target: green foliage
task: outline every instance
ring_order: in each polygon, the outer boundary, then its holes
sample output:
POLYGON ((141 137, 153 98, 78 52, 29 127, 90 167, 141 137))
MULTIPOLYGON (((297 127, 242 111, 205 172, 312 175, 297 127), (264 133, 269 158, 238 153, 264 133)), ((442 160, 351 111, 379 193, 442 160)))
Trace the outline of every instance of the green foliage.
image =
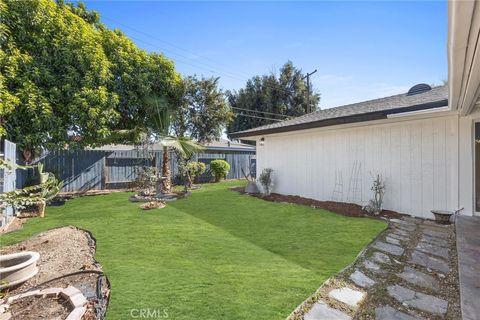
POLYGON ((106 320, 131 319, 131 310, 154 306, 168 307, 169 318, 177 320, 224 318, 230 320, 253 319, 285 319, 293 309, 314 292, 321 283, 351 263, 364 246, 371 242, 388 224, 383 220, 366 218, 347 217, 307 206, 270 202, 232 192, 228 188, 245 184, 239 180, 216 184, 205 184, 185 200, 171 202, 160 211, 144 215, 136 203, 130 203, 126 200, 131 193, 120 193, 72 199, 62 206, 46 208, 46 217, 42 219, 33 218, 27 221, 21 229, 1 236, 0 246, 6 246, 53 228, 71 225, 91 231, 97 242, 96 260, 101 264, 117 294, 110 300, 106 320))
MULTIPOLYGON (((283 65, 278 76, 274 74, 259 76, 254 77, 247 81, 246 86, 238 91, 227 92, 228 100, 231 107, 245 109, 260 111, 295 117, 305 114, 307 105, 307 91, 310 90, 310 105, 312 111, 316 111, 320 100, 320 95, 310 88, 307 87, 305 76, 300 69, 294 67, 292 62, 289 61, 283 65)), ((243 116, 241 114, 257 116, 282 120, 287 118, 273 115, 248 112, 237 109, 233 109, 237 115, 228 127, 228 133, 245 130, 274 122, 273 120, 262 119, 243 116)))
POLYGON ((259 179, 258 179, 262 186, 263 186, 265 194, 270 194, 273 184, 273 169, 269 168, 265 168, 266 169, 263 169, 261 175, 260 173, 259 179))
POLYGON ((86 10, 83 4, 65 4, 46 0, 12 1, 0 1, 0 18, 2 22, 0 32, 2 43, 0 53, 0 133, 17 144, 27 158, 35 148, 63 148, 67 143, 71 148, 113 142, 112 140, 126 138, 115 133, 119 130, 132 130, 143 125, 148 115, 143 103, 152 93, 174 104, 181 78, 175 71, 173 63, 160 54, 150 54, 140 49, 119 31, 110 30, 100 23, 98 13, 86 10))
POLYGON ((221 137, 222 131, 230 122, 233 118, 233 114, 230 109, 227 103, 223 92, 218 87, 218 78, 204 78, 198 79, 195 75, 184 79, 182 83, 182 88, 180 106, 175 112, 173 120, 173 130, 177 136, 189 136, 193 139, 203 143, 217 140, 221 137))
POLYGON ((46 202, 54 198, 60 191, 63 186, 63 181, 58 180, 53 173, 47 173, 43 172, 43 164, 39 163, 37 166, 40 184, 35 185, 0 194, 0 202, 5 203, 19 209, 32 205, 46 202))
POLYGON ((229 163, 224 160, 219 159, 211 161, 210 166, 210 170, 214 177, 216 182, 218 182, 223 179, 225 179, 227 175, 230 170, 230 166, 229 163))
POLYGON ((206 171, 206 167, 205 163, 192 161, 192 162, 187 163, 187 169, 189 177, 194 181, 194 182, 198 180, 199 177, 206 171))
POLYGON ((382 178, 382 176, 377 174, 376 178, 374 179, 372 187, 371 186, 371 191, 373 191, 374 195, 373 199, 369 200, 369 203, 363 208, 366 210, 370 213, 377 214, 381 213, 382 209, 383 202, 383 198, 385 193, 385 184, 382 178))

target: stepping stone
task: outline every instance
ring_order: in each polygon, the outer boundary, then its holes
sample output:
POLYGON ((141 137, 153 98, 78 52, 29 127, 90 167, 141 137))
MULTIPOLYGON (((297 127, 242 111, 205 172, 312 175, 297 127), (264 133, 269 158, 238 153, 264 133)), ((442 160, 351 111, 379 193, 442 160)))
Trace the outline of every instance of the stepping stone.
POLYGON ((423 235, 420 241, 425 242, 426 242, 439 246, 444 247, 448 247, 448 241, 444 239, 440 239, 438 238, 432 237, 425 235, 423 235))
POLYGON ((337 289, 333 289, 333 290, 329 292, 328 296, 334 299, 344 303, 354 308, 357 308, 358 304, 364 299, 365 295, 365 293, 346 287, 342 287, 344 288, 337 289))
POLYGON ((398 275, 399 277, 412 284, 415 285, 434 290, 438 290, 439 286, 438 281, 434 277, 419 271, 413 268, 406 266, 403 272, 398 275))
POLYGON ((386 238, 386 242, 396 245, 401 245, 400 240, 393 237, 387 236, 386 238))
POLYGON ((375 319, 378 320, 420 320, 424 318, 422 318, 416 317, 405 313, 395 309, 389 306, 382 306, 384 307, 379 307, 375 309, 375 319))
POLYGON ((419 242, 416 247, 415 249, 419 251, 425 252, 425 253, 441 257, 447 259, 448 259, 448 249, 443 247, 438 246, 425 242, 419 242))
POLYGON ((415 225, 398 224, 394 224, 395 228, 403 230, 410 232, 411 232, 415 231, 416 227, 415 225))
POLYGON ((427 268, 433 269, 444 273, 448 273, 450 269, 446 261, 443 260, 438 258, 433 257, 418 251, 413 251, 412 254, 410 262, 423 266, 427 268))
POLYGON ((377 241, 371 246, 377 249, 393 255, 400 256, 404 253, 404 249, 399 246, 379 241, 377 241))
POLYGON ((390 221, 396 224, 399 224, 411 226, 415 226, 416 224, 415 222, 406 220, 404 219, 398 219, 394 218, 396 219, 391 219, 390 221))
POLYGON ((393 229, 393 233, 403 236, 407 237, 411 234, 409 232, 401 229, 395 228, 393 229))
POLYGON ((387 290, 390 295, 398 301, 404 305, 409 306, 431 313, 439 315, 443 315, 447 312, 448 302, 442 299, 406 288, 398 285, 388 286, 387 290))
POLYGON ((318 300, 309 311, 303 318, 305 320, 323 320, 327 319, 332 320, 348 320, 352 319, 350 316, 338 310, 329 307, 324 301, 318 300))
POLYGON ((359 270, 355 270, 355 272, 351 274, 349 278, 356 284, 361 287, 366 288, 368 288, 374 285, 375 283, 375 281, 364 274, 360 271, 359 270))
POLYGON ((391 260, 389 256, 381 252, 374 252, 372 255, 372 259, 377 262, 387 264, 391 262, 391 260))
POLYGON ((389 237, 404 241, 410 240, 409 239, 409 237, 400 235, 395 233, 391 233, 387 235, 389 236, 389 237))
POLYGON ((436 231, 432 230, 425 230, 424 229, 423 234, 428 235, 432 237, 434 237, 444 239, 448 239, 449 235, 447 232, 436 231))
POLYGON ((381 271, 381 267, 377 264, 376 263, 369 260, 365 260, 363 263, 364 267, 369 270, 374 271, 381 271))

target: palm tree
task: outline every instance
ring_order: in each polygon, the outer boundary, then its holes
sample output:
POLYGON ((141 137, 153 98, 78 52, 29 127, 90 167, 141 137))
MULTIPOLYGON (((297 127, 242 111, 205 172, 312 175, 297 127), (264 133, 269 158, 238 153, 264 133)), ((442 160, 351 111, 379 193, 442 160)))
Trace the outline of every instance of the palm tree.
POLYGON ((172 111, 168 104, 162 99, 157 97, 150 97, 147 101, 148 110, 150 111, 149 120, 147 123, 147 129, 155 142, 159 142, 163 148, 162 166, 161 175, 159 181, 161 185, 157 185, 157 193, 167 194, 171 193, 171 179, 169 150, 173 150, 181 157, 185 159, 191 158, 194 154, 202 151, 204 147, 192 140, 186 137, 179 137, 171 135, 170 134, 172 111))

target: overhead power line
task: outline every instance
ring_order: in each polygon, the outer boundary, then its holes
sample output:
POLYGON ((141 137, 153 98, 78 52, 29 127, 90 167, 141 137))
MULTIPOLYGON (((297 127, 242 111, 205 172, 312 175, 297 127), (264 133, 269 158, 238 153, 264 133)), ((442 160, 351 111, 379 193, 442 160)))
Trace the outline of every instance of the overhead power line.
MULTIPOLYGON (((243 72, 241 73, 237 71, 233 72, 225 69, 214 66, 210 63, 206 63, 177 52, 171 49, 166 48, 157 44, 154 44, 134 36, 129 35, 129 37, 137 41, 142 42, 152 47, 165 51, 171 52, 172 55, 175 55, 194 62, 194 63, 183 61, 177 58, 173 59, 176 62, 187 65, 210 72, 219 76, 223 76, 244 82, 246 82, 254 77, 243 72), (244 77, 248 77, 248 79, 242 78, 244 77)), ((139 34, 142 34, 152 39, 165 44, 171 47, 202 59, 210 61, 218 65, 228 66, 226 64, 220 63, 210 58, 201 56, 189 50, 185 49, 147 33, 127 25, 114 19, 102 15, 102 19, 106 19, 133 31, 139 34)), ((282 91, 290 95, 293 84, 292 84, 289 89, 285 89, 276 84, 262 83, 263 86, 282 91)))
POLYGON ((285 121, 282 119, 277 119, 265 117, 263 117, 252 115, 239 113, 235 113, 237 114, 235 115, 242 116, 253 118, 261 119, 265 120, 269 120, 278 122, 285 121))
POLYGON ((289 117, 290 116, 276 113, 262 111, 249 109, 236 107, 230 107, 233 109, 245 111, 259 113, 270 115, 285 117, 289 117))

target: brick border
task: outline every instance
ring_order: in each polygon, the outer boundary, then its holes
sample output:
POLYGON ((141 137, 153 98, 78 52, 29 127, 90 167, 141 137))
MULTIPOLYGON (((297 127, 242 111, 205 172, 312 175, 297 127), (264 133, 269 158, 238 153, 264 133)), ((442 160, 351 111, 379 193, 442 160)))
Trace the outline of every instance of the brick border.
POLYGON ((69 314, 65 320, 81 320, 86 311, 86 306, 87 300, 80 290, 72 286, 68 286, 67 288, 49 288, 41 290, 35 290, 27 292, 10 297, 5 300, 0 300, 0 320, 7 320, 11 319, 12 315, 8 310, 13 301, 33 296, 46 298, 47 297, 52 298, 56 298, 60 296, 68 301, 73 308, 72 312, 69 314))

